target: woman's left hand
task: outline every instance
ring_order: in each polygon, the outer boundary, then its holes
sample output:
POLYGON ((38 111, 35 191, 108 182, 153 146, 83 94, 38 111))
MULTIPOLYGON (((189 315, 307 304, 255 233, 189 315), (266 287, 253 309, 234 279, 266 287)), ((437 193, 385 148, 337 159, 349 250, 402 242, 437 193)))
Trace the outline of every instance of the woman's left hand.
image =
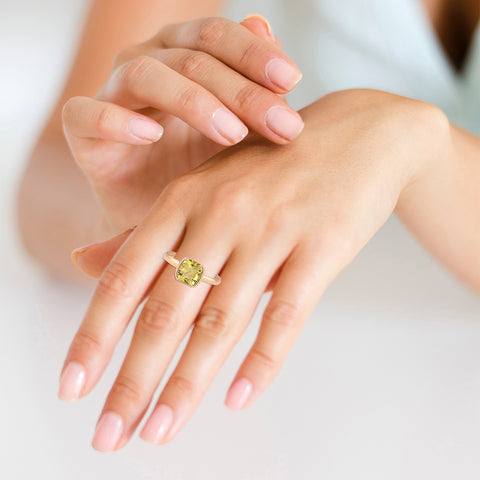
MULTIPOLYGON (((171 441, 193 413, 212 380, 249 323, 263 292, 271 285, 273 293, 263 314, 260 330, 227 395, 226 404, 235 410, 252 404, 274 379, 303 326, 328 284, 350 262, 393 212, 402 193, 428 172, 433 160, 440 161, 449 149, 448 121, 440 110, 422 102, 372 90, 348 90, 327 95, 300 112, 306 124, 303 134, 291 144, 279 147, 257 137, 223 151, 190 172, 169 183, 143 222, 127 238, 102 274, 85 317, 72 342, 63 369, 61 397, 67 399, 88 394, 100 378, 117 343, 140 303, 146 297, 128 353, 106 400, 92 445, 103 452, 118 449, 126 444, 145 413, 173 355, 192 325, 193 329, 185 351, 160 396, 157 406, 140 434, 143 439, 159 444, 171 441), (222 282, 214 287, 202 282, 194 289, 174 280, 174 268, 163 261, 163 252, 174 250, 178 259, 189 258, 200 262, 210 276, 220 273, 222 282)), ((77 255, 78 261, 89 254, 87 249, 77 255)))

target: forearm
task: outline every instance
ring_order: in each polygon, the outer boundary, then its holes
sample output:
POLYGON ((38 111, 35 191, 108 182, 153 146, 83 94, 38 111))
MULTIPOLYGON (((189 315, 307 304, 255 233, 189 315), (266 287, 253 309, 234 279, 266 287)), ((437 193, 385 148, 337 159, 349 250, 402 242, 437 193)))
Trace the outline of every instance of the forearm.
POLYGON ((450 124, 448 129, 439 132, 443 138, 439 138, 439 144, 444 146, 444 154, 440 155, 426 170, 424 174, 401 194, 396 209, 398 217, 424 246, 439 260, 445 264, 457 277, 480 294, 480 139, 456 126, 450 124))
POLYGON ((45 266, 54 274, 74 280, 84 280, 70 260, 70 254, 73 249, 102 239, 102 228, 100 211, 85 177, 75 164, 65 139, 58 136, 51 136, 40 139, 35 149, 22 179, 18 193, 17 216, 20 234, 25 248, 30 255, 45 266))

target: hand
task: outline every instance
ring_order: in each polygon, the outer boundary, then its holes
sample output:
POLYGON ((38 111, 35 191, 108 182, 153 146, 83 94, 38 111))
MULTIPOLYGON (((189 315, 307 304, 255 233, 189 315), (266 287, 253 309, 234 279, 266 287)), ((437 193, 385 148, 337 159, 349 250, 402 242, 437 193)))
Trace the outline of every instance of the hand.
POLYGON ((250 16, 240 24, 216 17, 163 27, 154 38, 120 52, 114 62, 111 76, 93 99, 86 97, 73 97, 65 105, 62 113, 65 134, 74 158, 89 180, 104 212, 106 229, 109 235, 123 231, 143 219, 160 192, 168 182, 193 168, 217 152, 242 140, 248 132, 248 127, 274 142, 284 145, 297 136, 303 126, 301 116, 287 105, 282 94, 292 89, 302 76, 294 63, 283 53, 266 20, 259 16, 250 16))
MULTIPOLYGON (((350 262, 392 213, 403 193, 426 176, 434 159, 438 163, 448 151, 448 122, 438 109, 422 102, 372 90, 351 90, 329 94, 301 112, 306 124, 304 132, 295 142, 281 148, 256 137, 218 154, 191 171, 166 185, 149 214, 135 230, 105 244, 104 254, 120 247, 102 274, 85 317, 72 342, 64 364, 60 395, 64 400, 87 395, 101 377, 114 348, 141 301, 147 297, 135 329, 132 343, 104 406, 92 446, 104 452, 120 448, 126 444, 140 422, 180 342, 193 325, 187 347, 162 392, 154 410, 140 434, 143 439, 159 444, 171 441, 194 412, 211 381, 246 328, 267 285, 272 281, 273 293, 265 310, 256 341, 242 364, 227 394, 226 405, 235 410, 251 405, 274 379, 317 301, 338 273, 350 262), (222 282, 213 288, 202 281, 193 289, 173 279, 173 267, 162 260, 163 252, 174 250, 178 259, 191 258, 202 263, 208 275, 221 274, 222 282)), ((89 254, 87 248, 78 257, 89 254)))

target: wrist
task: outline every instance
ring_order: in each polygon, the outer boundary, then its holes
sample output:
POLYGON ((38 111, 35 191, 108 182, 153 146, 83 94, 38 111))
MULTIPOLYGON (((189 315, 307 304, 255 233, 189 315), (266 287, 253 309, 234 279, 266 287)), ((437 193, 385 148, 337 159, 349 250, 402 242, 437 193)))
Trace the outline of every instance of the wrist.
POLYGON ((435 106, 421 101, 415 101, 415 120, 409 130, 414 137, 414 144, 419 146, 411 153, 406 170, 405 182, 401 188, 396 210, 401 210, 404 204, 410 204, 409 200, 425 187, 433 177, 445 177, 446 173, 450 167, 453 155, 452 127, 447 117, 443 111, 435 106))

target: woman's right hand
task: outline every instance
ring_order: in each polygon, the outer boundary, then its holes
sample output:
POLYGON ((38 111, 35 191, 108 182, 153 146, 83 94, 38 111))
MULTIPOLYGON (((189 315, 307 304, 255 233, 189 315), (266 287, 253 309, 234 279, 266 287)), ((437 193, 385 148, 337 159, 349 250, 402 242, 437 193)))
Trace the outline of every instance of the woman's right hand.
POLYGON ((283 52, 267 21, 262 16, 248 16, 241 24, 221 18, 207 18, 164 27, 148 41, 121 51, 114 60, 111 75, 94 98, 73 96, 64 105, 62 116, 65 135, 75 160, 87 177, 103 210, 106 234, 114 234, 125 230, 143 219, 166 184, 200 164, 222 149, 240 142, 250 129, 277 144, 285 144, 297 137, 304 125, 298 113, 286 104, 283 94, 293 89, 301 77, 300 71, 283 52))

